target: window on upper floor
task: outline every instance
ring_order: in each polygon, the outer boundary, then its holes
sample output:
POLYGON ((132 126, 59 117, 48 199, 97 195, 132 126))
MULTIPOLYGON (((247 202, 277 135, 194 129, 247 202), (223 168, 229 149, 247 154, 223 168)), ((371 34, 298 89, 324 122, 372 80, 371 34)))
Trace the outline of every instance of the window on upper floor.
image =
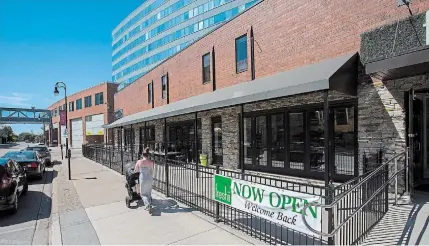
POLYGON ((68 109, 66 108, 66 104, 63 105, 63 110, 64 110, 68 109))
POLYGON ((58 109, 60 111, 62 111, 62 106, 59 106, 58 109))
POLYGON ((148 84, 148 103, 152 103, 153 98, 152 97, 153 86, 153 82, 152 82, 148 84))
POLYGON ((74 102, 69 102, 69 112, 73 112, 74 110, 74 102))
POLYGON ((104 104, 104 96, 102 91, 101 93, 99 93, 95 94, 95 105, 100 105, 104 104))
POLYGON ((161 79, 162 89, 162 99, 167 99, 167 83, 168 83, 167 79, 167 75, 163 75, 161 79))
POLYGON ((77 100, 76 101, 76 110, 78 110, 82 109, 82 99, 81 98, 77 100))
POLYGON ((84 98, 85 102, 84 100, 85 108, 91 107, 92 105, 92 96, 88 96, 84 98))
POLYGON ((206 53, 208 54, 203 55, 202 60, 202 69, 203 83, 209 82, 211 80, 210 69, 210 53, 206 53))
POLYGON ((248 63, 247 44, 247 35, 243 35, 235 40, 236 60, 236 72, 239 73, 248 70, 248 63))

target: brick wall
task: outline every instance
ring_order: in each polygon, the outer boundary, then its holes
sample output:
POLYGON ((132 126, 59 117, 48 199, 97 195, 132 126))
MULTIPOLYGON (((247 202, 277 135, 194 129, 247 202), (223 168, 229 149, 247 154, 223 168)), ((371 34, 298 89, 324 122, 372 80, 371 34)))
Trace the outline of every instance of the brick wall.
MULTIPOLYGON (((85 116, 100 114, 104 114, 105 122, 106 124, 113 121, 114 94, 116 91, 118 85, 113 83, 105 82, 92 87, 91 87, 68 96, 67 99, 68 103, 74 102, 74 112, 68 112, 68 125, 70 125, 71 120, 74 119, 82 118, 83 127, 83 138, 84 144, 86 140, 85 116), (100 105, 95 105, 95 94, 103 91, 104 104, 100 105), (91 95, 92 97, 92 106, 85 109, 84 98, 91 95), (82 99, 82 109, 78 110, 76 108, 76 100, 82 99), (112 109, 110 111, 107 105, 111 105, 112 109)), ((62 107, 64 103, 64 99, 62 99, 49 106, 48 109, 52 110, 60 106, 62 107)), ((60 122, 60 116, 58 115, 52 118, 52 123, 55 124, 60 122)), ((61 142, 61 131, 59 131, 58 144, 65 144, 61 142)), ((63 92, 60 88, 60 93, 59 97, 63 98, 63 92)), ((70 137, 70 128, 69 131, 69 144, 71 140, 70 137)), ((69 110, 69 105, 67 105, 67 110, 69 110)))
MULTIPOLYGON (((202 84, 201 66, 202 61, 201 57, 214 48, 216 55, 216 87, 220 88, 251 80, 250 65, 250 54, 249 57, 248 71, 237 74, 235 70, 235 39, 244 34, 249 34, 252 25, 255 38, 255 63, 256 77, 262 77, 341 55, 358 51, 360 47, 360 34, 380 26, 408 16, 408 10, 404 7, 398 8, 395 0, 354 1, 326 0, 303 1, 265 0, 224 25, 167 61, 163 63, 144 76, 115 95, 115 109, 123 109, 124 116, 150 109, 151 105, 147 101, 147 84, 154 80, 154 93, 155 107, 166 104, 166 100, 161 99, 161 76, 167 73, 169 77, 170 103, 200 94, 210 92, 212 88, 212 83, 202 84)), ((421 13, 429 9, 429 1, 412 1, 411 8, 415 14, 421 13)))

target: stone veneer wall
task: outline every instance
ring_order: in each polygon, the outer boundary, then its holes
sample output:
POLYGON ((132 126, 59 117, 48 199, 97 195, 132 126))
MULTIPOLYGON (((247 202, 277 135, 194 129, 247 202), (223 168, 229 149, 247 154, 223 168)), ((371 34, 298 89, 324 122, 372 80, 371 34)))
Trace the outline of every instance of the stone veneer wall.
MULTIPOLYGON (((384 161, 391 159, 394 155, 405 151, 406 145, 406 120, 405 95, 412 87, 416 90, 425 88, 429 88, 428 76, 426 75, 411 77, 387 81, 383 81, 367 76, 358 87, 359 105, 358 133, 359 139, 359 151, 360 163, 362 163, 362 157, 364 153, 369 157, 370 164, 375 160, 377 150, 382 148, 384 153, 384 161)), ((404 189, 404 177, 399 180, 400 188, 404 189)), ((360 165, 360 173, 362 173, 362 165, 360 165)))
MULTIPOLYGON (((283 98, 248 104, 244 106, 244 112, 249 112, 262 110, 266 110, 280 108, 285 108, 297 106, 304 106, 310 104, 323 103, 324 99, 324 92, 313 92, 311 93, 307 93, 283 98)), ((350 99, 354 97, 346 95, 340 93, 335 91, 328 91, 328 99, 330 102, 340 100, 350 99)))

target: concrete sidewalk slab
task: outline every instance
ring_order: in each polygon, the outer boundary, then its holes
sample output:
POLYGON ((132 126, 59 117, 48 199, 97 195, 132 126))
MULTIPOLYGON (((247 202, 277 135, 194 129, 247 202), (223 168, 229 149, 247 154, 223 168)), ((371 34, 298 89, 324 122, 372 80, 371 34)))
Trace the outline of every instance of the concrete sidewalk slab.
POLYGON ((63 245, 100 245, 100 242, 96 233, 90 221, 87 222, 70 226, 61 229, 62 235, 62 241, 63 245))
MULTIPOLYGON (((216 227, 195 217, 189 212, 182 213, 179 208, 177 213, 161 213, 161 216, 151 216, 145 209, 139 208, 126 213, 116 215, 92 221, 95 229, 100 239, 101 244, 170 244, 181 240, 210 230, 216 227)), ((106 210, 106 207, 101 208, 106 210)))
POLYGON ((125 178, 116 175, 106 170, 91 173, 87 173, 83 175, 73 175, 73 183, 76 188, 78 194, 82 204, 85 208, 88 207, 101 205, 125 200, 126 193, 125 184, 125 178))
POLYGON ((222 229, 217 227, 199 234, 194 235, 176 242, 172 243, 172 245, 203 245, 201 244, 208 245, 249 245, 249 243, 222 229))

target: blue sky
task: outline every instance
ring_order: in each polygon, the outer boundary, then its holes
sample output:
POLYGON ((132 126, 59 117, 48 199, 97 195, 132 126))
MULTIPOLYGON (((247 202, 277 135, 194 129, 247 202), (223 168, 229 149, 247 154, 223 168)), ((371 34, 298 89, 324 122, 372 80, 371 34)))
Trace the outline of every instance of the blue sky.
MULTIPOLYGON (((61 98, 53 96, 53 88, 56 81, 64 81, 67 85, 68 93, 73 93, 85 88, 111 79, 111 32, 116 25, 133 10, 139 6, 144 0, 0 0, 0 107, 22 107, 29 108, 33 106, 37 108, 45 108, 61 98)), ((15 132, 19 133, 25 131, 41 131, 41 125, 12 125, 15 132)))

